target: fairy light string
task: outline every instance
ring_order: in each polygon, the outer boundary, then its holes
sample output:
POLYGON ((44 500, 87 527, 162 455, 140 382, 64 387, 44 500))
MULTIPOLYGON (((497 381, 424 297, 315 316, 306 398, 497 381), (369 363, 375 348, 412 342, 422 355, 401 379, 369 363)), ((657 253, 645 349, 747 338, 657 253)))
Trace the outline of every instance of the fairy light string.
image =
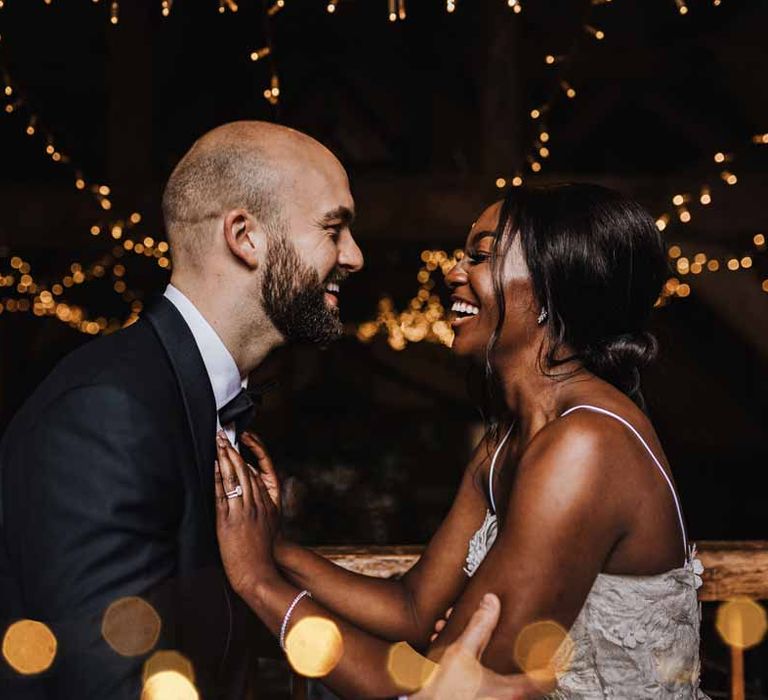
MULTIPOLYGON (((534 175, 542 171, 546 160, 551 156, 551 131, 548 125, 552 111, 557 105, 575 100, 578 93, 574 85, 575 79, 569 72, 579 53, 583 51, 585 46, 605 40, 605 31, 593 25, 592 13, 596 7, 610 4, 610 0, 592 0, 586 6, 585 12, 580 22, 581 32, 575 37, 569 50, 564 53, 546 52, 543 57, 543 64, 555 71, 550 76, 553 86, 544 102, 531 105, 528 114, 532 124, 534 134, 521 163, 512 175, 504 175, 496 178, 495 184, 498 189, 503 189, 510 185, 516 188, 524 184, 525 170, 534 175), (585 38, 592 40, 586 45, 585 38)), ((508 4, 519 15, 523 9, 520 3, 510 0, 508 4)))
MULTIPOLYGON (((90 317, 84 309, 63 299, 67 289, 110 276, 113 289, 131 308, 127 323, 135 321, 143 305, 138 294, 128 288, 126 282, 126 256, 151 258, 160 268, 167 269, 171 266, 169 246, 166 242, 133 235, 132 230, 141 220, 141 215, 136 211, 129 217, 94 225, 89 229, 92 236, 113 239, 114 247, 88 266, 74 261, 65 273, 49 283, 34 279, 31 264, 18 256, 10 256, 11 269, 0 275, 0 288, 12 289, 19 297, 0 297, 0 313, 32 312, 37 316, 53 316, 84 333, 110 332, 125 323, 113 318, 90 317)), ((404 311, 396 312, 391 298, 380 299, 377 319, 359 325, 357 337, 366 342, 384 330, 393 349, 403 349, 408 343, 424 341, 451 344, 452 334, 439 299, 433 292, 433 275, 439 268, 444 274, 461 258, 461 250, 450 256, 444 251, 425 249, 417 279, 420 287, 404 311)), ((584 36, 598 43, 605 39, 605 30, 590 14, 594 7, 611 4, 611 0, 590 0, 582 25, 583 31, 566 54, 545 53, 543 62, 557 71, 552 80, 553 88, 545 103, 531 107, 529 114, 537 132, 524 158, 531 173, 539 173, 551 152, 551 135, 546 123, 553 107, 577 98, 578 86, 568 69, 583 44, 584 36)), ((68 153, 63 152, 54 136, 9 75, 5 62, 1 62, 3 111, 21 121, 25 135, 40 141, 44 154, 54 163, 69 167, 76 190, 90 194, 105 213, 112 209, 112 191, 108 185, 87 179, 68 153)), ((753 255, 766 251, 766 234, 755 234, 752 239, 753 249, 740 256, 711 257, 702 251, 687 255, 680 245, 670 245, 668 253, 678 276, 668 279, 660 298, 660 304, 672 297, 684 298, 690 294, 690 286, 679 278, 708 272, 748 270, 754 265, 753 255)), ((713 192, 721 186, 736 186, 739 178, 733 167, 734 155, 720 152, 714 156, 714 162, 720 167, 718 180, 709 179, 693 190, 678 193, 672 199, 672 207, 658 216, 657 225, 662 231, 674 223, 686 225, 713 201, 713 192)), ((286 6, 286 0, 262 0, 265 45, 250 52, 251 61, 268 64, 269 80, 263 96, 278 111, 281 88, 275 58, 271 23, 286 6)), ((407 20, 406 0, 388 0, 388 19, 393 22, 407 20)), ((110 24, 120 24, 120 6, 118 0, 93 0, 93 4, 108 7, 110 24)), ((524 181, 522 169, 511 177, 498 177, 495 184, 499 188, 521 186, 524 181)), ((218 0, 220 13, 237 13, 240 5, 234 0, 218 0)), ((161 15, 168 18, 173 8, 173 0, 160 0, 161 15)), ((512 13, 521 14, 523 7, 519 0, 505 0, 512 13)), ((758 145, 768 144, 768 132, 753 135, 752 142, 758 145)), ((327 0, 326 10, 332 15, 336 12, 340 0, 327 0)), ((460 0, 445 0, 446 12, 454 13, 460 0)), ((679 14, 689 14, 686 2, 675 0, 679 14)), ((768 293, 768 279, 760 286, 768 293)), ((1 10, 7 0, 0 0, 1 10)))

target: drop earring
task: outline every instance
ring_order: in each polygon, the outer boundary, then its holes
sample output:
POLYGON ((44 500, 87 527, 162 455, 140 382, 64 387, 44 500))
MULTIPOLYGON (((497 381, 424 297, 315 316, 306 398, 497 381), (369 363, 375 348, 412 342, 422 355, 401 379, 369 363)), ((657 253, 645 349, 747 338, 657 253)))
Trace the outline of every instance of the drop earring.
POLYGON ((542 307, 541 311, 537 318, 537 324, 540 325, 544 324, 548 317, 548 313, 546 309, 547 308, 542 307))

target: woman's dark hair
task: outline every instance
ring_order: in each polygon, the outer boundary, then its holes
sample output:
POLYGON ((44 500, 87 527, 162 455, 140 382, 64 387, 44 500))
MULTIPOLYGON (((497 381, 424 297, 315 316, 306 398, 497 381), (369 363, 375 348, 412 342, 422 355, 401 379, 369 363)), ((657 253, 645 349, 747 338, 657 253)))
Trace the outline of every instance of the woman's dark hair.
POLYGON ((493 262, 494 291, 499 311, 499 322, 488 344, 485 386, 487 418, 498 421, 498 392, 490 361, 504 323, 505 311, 503 276, 504 261, 516 234, 520 236, 523 253, 529 270, 536 302, 547 311, 548 346, 539 360, 543 371, 553 376, 571 376, 571 372, 557 372, 557 367, 573 362, 614 385, 644 408, 640 387, 640 369, 653 360, 657 350, 656 340, 645 328, 661 289, 667 268, 664 247, 654 220, 641 205, 608 188, 589 184, 565 184, 553 186, 512 189, 505 198, 500 211, 493 262))

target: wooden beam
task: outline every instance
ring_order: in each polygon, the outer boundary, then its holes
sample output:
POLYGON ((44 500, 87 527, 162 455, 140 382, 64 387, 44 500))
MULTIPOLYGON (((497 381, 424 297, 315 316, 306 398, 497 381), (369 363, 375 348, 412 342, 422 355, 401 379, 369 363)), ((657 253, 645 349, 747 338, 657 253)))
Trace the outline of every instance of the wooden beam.
MULTIPOLYGON (((704 567, 703 585, 699 590, 699 599, 703 601, 722 601, 741 596, 757 599, 768 599, 768 541, 703 541, 698 543, 698 555, 704 567)), ((349 547, 319 547, 315 551, 350 571, 385 578, 401 575, 417 562, 424 548, 421 546, 387 546, 349 547)))

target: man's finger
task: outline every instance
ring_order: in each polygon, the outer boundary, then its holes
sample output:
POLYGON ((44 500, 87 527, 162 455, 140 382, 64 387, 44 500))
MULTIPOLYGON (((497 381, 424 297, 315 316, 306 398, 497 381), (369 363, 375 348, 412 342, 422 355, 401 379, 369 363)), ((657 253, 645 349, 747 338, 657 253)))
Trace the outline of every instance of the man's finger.
POLYGON ((483 597, 480 605, 471 618, 467 626, 457 641, 458 647, 479 659, 487 646, 498 622, 501 608, 500 600, 496 595, 489 593, 483 597))

